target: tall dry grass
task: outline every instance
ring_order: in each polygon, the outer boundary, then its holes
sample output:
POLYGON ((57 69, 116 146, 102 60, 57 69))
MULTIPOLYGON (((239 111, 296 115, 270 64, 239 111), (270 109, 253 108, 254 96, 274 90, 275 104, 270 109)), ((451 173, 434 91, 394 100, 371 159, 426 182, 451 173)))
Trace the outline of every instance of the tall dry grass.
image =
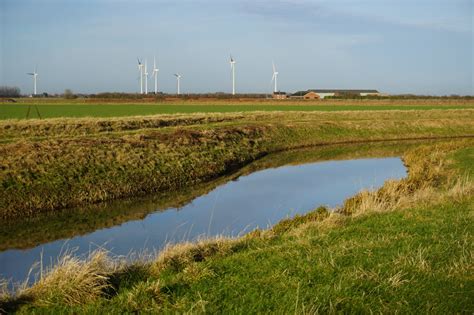
POLYGON ((157 256, 152 266, 152 271, 158 273, 165 269, 170 268, 174 270, 181 270, 193 262, 200 262, 217 255, 225 255, 236 251, 245 247, 246 237, 234 239, 226 237, 218 236, 219 237, 203 238, 193 242, 187 242, 167 245, 157 256))
POLYGON ((118 270, 119 262, 111 259, 105 251, 99 250, 92 253, 85 259, 78 257, 72 252, 68 252, 62 255, 55 264, 40 271, 39 279, 35 282, 33 286, 21 289, 18 293, 19 297, 29 297, 34 300, 34 304, 44 306, 55 304, 77 305, 92 301, 104 295, 107 289, 110 288, 109 277, 118 270))
POLYGON ((96 117, 80 118, 53 118, 41 120, 0 120, 0 140, 7 141, 23 138, 33 138, 40 139, 44 137, 54 138, 100 134, 130 132, 141 130, 160 129, 171 127, 182 127, 195 125, 220 124, 229 124, 255 122, 261 123, 270 122, 337 122, 345 121, 353 124, 358 123, 369 122, 382 128, 384 124, 396 122, 400 127, 404 125, 409 126, 413 122, 417 122, 419 127, 423 126, 435 128, 448 124, 453 126, 464 125, 466 121, 471 121, 474 117, 474 106, 473 109, 451 110, 400 110, 378 111, 347 111, 335 112, 325 111, 305 112, 291 111, 212 113, 176 114, 164 114, 148 116, 115 117, 107 118, 96 117))
MULTIPOLYGON (((193 243, 189 242, 173 244, 168 244, 158 255, 150 254, 137 255, 135 260, 130 264, 131 257, 111 257, 106 251, 100 250, 94 251, 86 258, 76 256, 72 251, 63 253, 54 264, 43 268, 41 261, 36 281, 31 285, 26 282, 19 286, 13 291, 8 287, 9 283, 4 280, 0 280, 0 312, 7 312, 11 309, 15 309, 17 305, 28 303, 38 306, 60 305, 71 306, 84 304, 101 298, 113 296, 116 292, 115 284, 121 276, 128 274, 143 274, 147 277, 152 275, 159 276, 160 272, 168 268, 178 271, 184 270, 189 278, 198 278, 205 274, 206 270, 193 267, 193 263, 203 261, 210 257, 226 255, 245 248, 248 237, 233 239, 218 236, 211 238, 203 238, 193 243)), ((151 294, 157 303, 160 293, 159 283, 155 283, 151 292, 150 286, 137 286, 127 295, 128 299, 125 304, 139 311, 139 305, 135 305, 134 300, 141 294, 151 294)))
POLYGON ((409 172, 408 177, 397 181, 392 180, 386 181, 382 187, 376 191, 364 190, 353 197, 346 200, 340 211, 353 216, 363 215, 372 212, 380 212, 391 211, 417 205, 437 203, 447 200, 456 201, 461 201, 467 196, 471 196, 474 192, 474 183, 466 174, 458 174, 448 166, 449 154, 458 148, 462 148, 464 143, 448 143, 435 145, 434 149, 427 146, 411 151, 404 155, 403 159, 408 168, 409 172))

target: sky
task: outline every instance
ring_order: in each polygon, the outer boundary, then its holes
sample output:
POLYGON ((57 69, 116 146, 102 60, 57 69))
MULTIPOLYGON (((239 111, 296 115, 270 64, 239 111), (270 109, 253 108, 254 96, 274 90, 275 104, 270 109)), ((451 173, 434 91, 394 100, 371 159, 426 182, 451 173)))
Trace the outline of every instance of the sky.
MULTIPOLYGON (((181 73, 181 92, 186 93, 230 92, 232 87, 229 59, 231 53, 236 61, 236 84, 238 93, 271 93, 272 61, 277 66, 279 90, 289 92, 310 89, 373 89, 392 94, 409 93, 431 95, 474 95, 473 28, 474 0, 190 0, 0 0, 0 85, 18 86, 24 94, 32 93, 33 86, 32 77, 27 75, 37 66, 39 92, 62 93, 66 88, 78 93, 119 92, 139 92, 137 58, 146 59, 151 69, 155 55, 159 71, 159 90, 168 93, 176 92, 175 73, 181 73)), ((149 90, 153 90, 153 80, 149 80, 149 90)))

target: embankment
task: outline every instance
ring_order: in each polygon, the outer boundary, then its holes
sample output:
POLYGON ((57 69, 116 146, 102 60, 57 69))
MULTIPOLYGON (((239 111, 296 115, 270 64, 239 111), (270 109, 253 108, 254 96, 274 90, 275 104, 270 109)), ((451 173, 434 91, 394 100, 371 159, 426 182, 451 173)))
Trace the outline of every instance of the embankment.
POLYGON ((97 230, 116 226, 132 220, 142 220, 149 214, 174 208, 181 208, 196 198, 207 194, 218 187, 246 175, 262 170, 290 165, 298 165, 323 161, 401 156, 408 150, 422 144, 433 143, 433 144, 451 140, 416 141, 411 141, 393 142, 395 141, 360 144, 328 145, 285 151, 271 154, 251 163, 236 171, 211 181, 199 184, 192 187, 135 198, 120 199, 38 214, 33 217, 27 217, 20 220, 7 220, 0 231, 0 251, 11 249, 26 249, 57 240, 71 238, 93 232, 97 230))
POLYGON ((290 112, 222 114, 202 115, 204 114, 100 119, 61 119, 21 121, 9 120, 0 122, 0 159, 1 171, 0 206, 2 219, 14 219, 78 205, 172 190, 205 182, 228 173, 266 154, 291 148, 338 143, 347 143, 404 139, 470 137, 474 136, 474 110, 437 110, 423 111, 408 110, 402 111, 326 112, 290 112))

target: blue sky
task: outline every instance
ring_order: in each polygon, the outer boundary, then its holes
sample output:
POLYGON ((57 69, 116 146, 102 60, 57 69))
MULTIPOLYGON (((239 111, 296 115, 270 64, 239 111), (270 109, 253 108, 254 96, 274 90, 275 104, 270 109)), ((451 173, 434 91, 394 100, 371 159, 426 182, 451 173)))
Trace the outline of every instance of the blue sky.
POLYGON ((273 0, 134 0, 0 0, 0 85, 11 85, 20 87, 23 93, 32 93, 32 80, 25 72, 30 72, 38 65, 38 90, 57 94, 67 88, 77 92, 93 93, 104 91, 135 92, 139 90, 136 57, 147 58, 150 65, 155 54, 158 61, 160 91, 175 92, 175 80, 172 73, 182 73, 182 92, 229 92, 231 88, 229 53, 237 60, 237 92, 271 92, 272 59, 279 70, 279 89, 290 92, 312 88, 369 88, 395 94, 408 93, 441 95, 452 94, 474 95, 473 78, 473 28, 474 0, 273 0))

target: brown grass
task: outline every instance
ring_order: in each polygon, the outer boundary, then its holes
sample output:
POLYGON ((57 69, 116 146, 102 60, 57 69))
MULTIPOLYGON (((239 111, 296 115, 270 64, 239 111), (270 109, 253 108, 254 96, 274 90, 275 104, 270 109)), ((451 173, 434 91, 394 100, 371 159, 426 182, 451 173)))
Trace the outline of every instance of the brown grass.
POLYGON ((463 146, 463 144, 455 143, 445 143, 430 147, 426 146, 410 152, 404 155, 403 159, 409 170, 409 174, 407 178, 397 181, 387 181, 382 188, 376 191, 371 191, 365 190, 353 197, 346 200, 341 210, 344 213, 356 216, 370 212, 377 212, 388 211, 407 207, 421 201, 428 202, 433 198, 437 199, 442 195, 437 192, 442 188, 448 188, 444 195, 451 197, 453 193, 463 197, 472 190, 472 182, 469 181, 462 177, 453 177, 453 172, 448 170, 446 163, 448 153, 458 148, 463 146))
POLYGON ((148 116, 106 118, 55 118, 39 120, 35 119, 27 120, 0 120, 0 139, 7 142, 17 138, 44 137, 60 137, 81 136, 105 133, 129 132, 139 130, 160 129, 172 127, 214 124, 229 124, 253 122, 257 123, 286 122, 290 123, 313 122, 327 123, 336 121, 340 122, 344 121, 355 127, 362 127, 365 122, 383 129, 385 124, 391 122, 396 122, 400 127, 409 126, 415 121, 421 126, 436 128, 448 124, 463 125, 465 121, 472 121, 474 114, 474 109, 450 110, 433 110, 427 111, 405 110, 375 111, 308 112, 300 112, 288 111, 228 113, 165 114, 148 116))
POLYGON ((223 237, 215 237, 213 238, 202 239, 195 242, 187 242, 167 245, 159 254, 155 260, 152 267, 153 272, 159 274, 159 272, 165 269, 170 268, 174 270, 182 270, 194 262, 200 262, 205 260, 209 257, 220 255, 225 255, 244 247, 246 238, 234 239, 223 237))
MULTIPOLYGON (((454 202, 461 202, 474 194, 474 183, 468 175, 459 173, 450 167, 450 154, 456 150, 465 147, 468 142, 460 141, 419 147, 404 154, 403 159, 409 170, 408 177, 400 180, 387 180, 380 189, 374 191, 364 190, 352 197, 347 199, 340 208, 333 209, 329 215, 321 220, 307 220, 302 224, 298 224, 296 228, 291 229, 290 233, 296 236, 304 234, 309 228, 316 228, 322 232, 336 228, 351 221, 347 219, 371 214, 401 210, 417 206, 424 206, 454 202)), ((469 213, 474 216, 474 209, 469 213)), ((459 262, 462 266, 465 262, 459 262)))
POLYGON ((92 301, 104 295, 105 290, 110 286, 108 282, 108 276, 117 270, 117 263, 110 259, 106 252, 98 250, 92 253, 88 258, 84 260, 76 256, 72 253, 67 253, 61 256, 53 267, 49 267, 42 271, 39 280, 32 287, 22 290, 20 294, 33 297, 36 305, 62 304, 69 305, 77 305, 92 301))

